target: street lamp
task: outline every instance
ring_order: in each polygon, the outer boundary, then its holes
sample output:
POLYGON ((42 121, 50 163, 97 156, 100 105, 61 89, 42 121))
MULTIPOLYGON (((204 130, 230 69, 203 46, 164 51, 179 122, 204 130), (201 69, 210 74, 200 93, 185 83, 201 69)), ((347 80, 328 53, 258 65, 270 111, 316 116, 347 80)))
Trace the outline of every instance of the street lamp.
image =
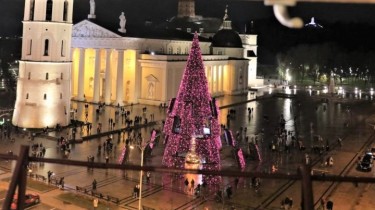
MULTIPOLYGON (((138 209, 140 210, 142 209, 141 205, 142 207, 142 182, 143 174, 143 170, 140 170, 140 174, 139 189, 139 202, 138 209)), ((143 140, 143 138, 141 138, 141 141, 139 145, 135 145, 141 150, 141 162, 140 166, 143 167, 144 157, 144 151, 147 145, 147 142, 144 143, 143 140)), ((134 149, 134 146, 132 145, 129 147, 132 149, 134 149)))

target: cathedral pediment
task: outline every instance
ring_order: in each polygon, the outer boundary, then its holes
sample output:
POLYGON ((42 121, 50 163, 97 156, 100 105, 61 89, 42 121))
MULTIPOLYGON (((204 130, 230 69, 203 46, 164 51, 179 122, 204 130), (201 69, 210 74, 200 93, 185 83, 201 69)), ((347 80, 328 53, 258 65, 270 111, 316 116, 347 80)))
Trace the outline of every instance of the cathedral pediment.
POLYGON ((151 74, 145 77, 148 82, 159 82, 159 80, 153 75, 151 74))
POLYGON ((73 25, 72 36, 74 37, 97 38, 121 38, 121 36, 92 22, 88 20, 85 20, 73 25))

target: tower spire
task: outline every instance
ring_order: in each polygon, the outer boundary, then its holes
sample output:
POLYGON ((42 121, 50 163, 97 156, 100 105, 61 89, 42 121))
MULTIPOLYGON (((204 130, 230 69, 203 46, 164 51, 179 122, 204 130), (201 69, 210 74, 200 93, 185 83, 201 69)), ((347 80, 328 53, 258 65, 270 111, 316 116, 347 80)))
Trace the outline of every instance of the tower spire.
POLYGON ((228 15, 228 5, 226 5, 225 12, 223 19, 223 23, 222 24, 221 29, 227 29, 231 30, 232 28, 232 23, 228 15))

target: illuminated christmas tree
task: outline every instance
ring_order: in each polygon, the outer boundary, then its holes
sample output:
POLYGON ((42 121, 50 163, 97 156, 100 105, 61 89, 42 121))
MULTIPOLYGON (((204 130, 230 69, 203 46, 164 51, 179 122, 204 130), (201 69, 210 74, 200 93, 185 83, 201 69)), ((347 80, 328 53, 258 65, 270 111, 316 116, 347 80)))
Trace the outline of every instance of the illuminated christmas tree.
MULTIPOLYGON (((168 116, 165 122, 164 131, 166 138, 166 146, 163 158, 163 165, 170 167, 183 168, 185 161, 185 154, 189 151, 192 137, 196 137, 196 151, 202 161, 202 169, 211 170, 220 170, 220 159, 219 148, 221 144, 220 135, 220 126, 218 120, 219 111, 216 105, 215 99, 210 96, 201 53, 199 45, 198 35, 195 34, 187 63, 179 89, 178 93, 176 98, 171 100, 168 110, 168 116)), ((219 181, 219 177, 203 177, 207 184, 219 181)))

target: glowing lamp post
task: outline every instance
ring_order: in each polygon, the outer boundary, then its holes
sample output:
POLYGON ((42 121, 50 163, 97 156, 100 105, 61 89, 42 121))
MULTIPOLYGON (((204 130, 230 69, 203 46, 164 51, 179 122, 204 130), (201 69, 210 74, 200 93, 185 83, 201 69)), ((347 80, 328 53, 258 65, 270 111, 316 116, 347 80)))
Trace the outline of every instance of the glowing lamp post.
MULTIPOLYGON (((140 170, 140 174, 139 189, 139 202, 138 209, 141 210, 142 208, 142 182, 143 174, 143 170, 140 170)), ((143 142, 143 138, 142 137, 140 144, 141 145, 135 145, 140 149, 141 153, 141 162, 140 166, 143 167, 144 157, 144 151, 147 145, 148 144, 143 142)), ((130 146, 131 149, 134 149, 134 146, 130 146)))

